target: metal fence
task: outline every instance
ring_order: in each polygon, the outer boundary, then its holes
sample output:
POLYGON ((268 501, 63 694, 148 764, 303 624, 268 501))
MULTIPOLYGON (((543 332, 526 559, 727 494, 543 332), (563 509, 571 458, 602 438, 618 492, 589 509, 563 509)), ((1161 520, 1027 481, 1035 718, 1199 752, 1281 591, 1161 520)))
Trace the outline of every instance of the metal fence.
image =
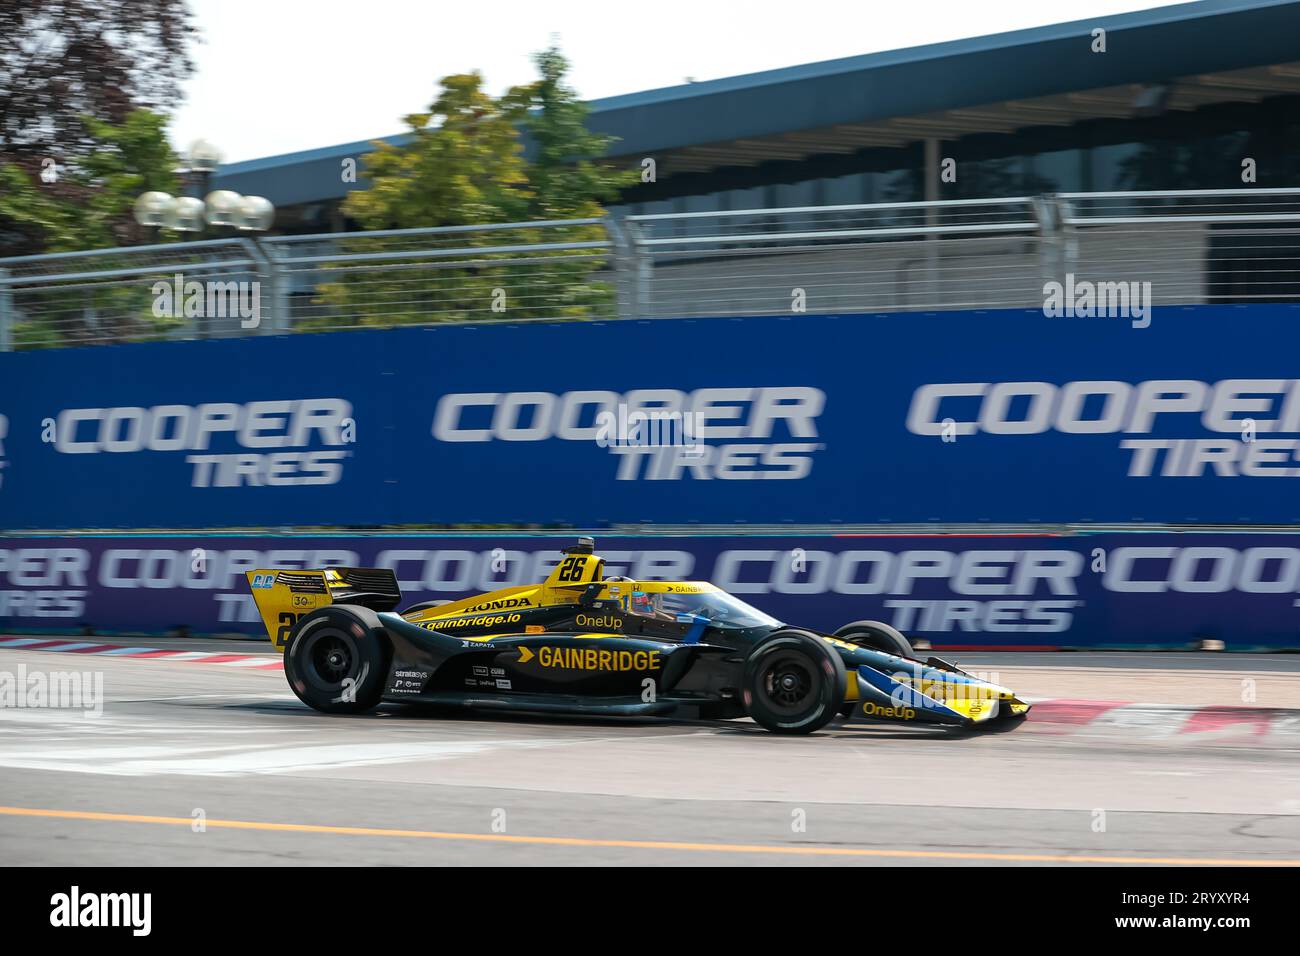
POLYGON ((248 327, 240 316, 240 290, 251 310, 253 292, 273 291, 275 277, 259 244, 245 238, 122 248, 0 259, 0 350, 244 334, 248 327))
POLYGON ((810 312, 874 312, 943 308, 962 309, 1022 306, 1041 301, 1041 281, 1036 257, 1042 231, 1041 217, 1030 198, 813 207, 627 217, 643 272, 636 314, 652 317, 767 314, 810 312))
POLYGON ((763 209, 207 241, 0 259, 0 350, 100 343, 474 321, 572 320, 1043 307, 1048 283, 1146 283, 1154 305, 1300 300, 1300 189, 1055 194, 1037 197, 763 209))
POLYGON ((262 243, 285 289, 277 329, 325 330, 456 321, 615 318, 616 298, 610 267, 611 239, 601 218, 269 238, 262 243))

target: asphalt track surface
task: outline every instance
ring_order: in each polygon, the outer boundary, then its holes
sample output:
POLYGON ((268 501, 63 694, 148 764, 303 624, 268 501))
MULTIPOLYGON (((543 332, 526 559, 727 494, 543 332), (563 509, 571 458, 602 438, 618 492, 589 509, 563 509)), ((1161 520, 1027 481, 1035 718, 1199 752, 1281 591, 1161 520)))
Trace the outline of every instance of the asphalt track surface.
MULTIPOLYGON (((15 648, 0 651, 0 671, 95 671, 103 674, 104 710, 97 718, 63 709, 0 708, 0 861, 10 865, 262 865, 391 864, 1056 865, 1074 863, 1300 865, 1300 710, 1293 715, 1296 732, 1261 736, 1239 730, 1170 736, 1160 723, 1069 729, 1032 719, 1005 733, 974 734, 891 725, 834 726, 809 738, 776 737, 747 721, 588 720, 455 714, 392 707, 361 717, 327 717, 294 699, 280 672, 171 661, 86 658, 15 648)), ((1024 694, 1079 682, 1098 700, 1138 699, 1115 692, 1164 688, 1174 704, 1215 703, 1248 680, 1290 706, 1300 685, 1300 656, 952 654, 963 666, 999 672, 1024 694)), ((264 648, 209 641, 188 646, 246 653, 264 648)))

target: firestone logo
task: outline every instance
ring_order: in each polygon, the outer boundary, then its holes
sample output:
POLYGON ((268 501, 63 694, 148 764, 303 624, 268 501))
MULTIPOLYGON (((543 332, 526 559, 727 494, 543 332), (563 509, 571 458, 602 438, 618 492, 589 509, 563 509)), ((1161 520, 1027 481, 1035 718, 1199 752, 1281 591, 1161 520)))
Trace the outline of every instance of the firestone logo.
POLYGON ((817 420, 825 405, 825 392, 808 386, 704 388, 689 392, 661 388, 632 390, 622 394, 598 389, 566 392, 457 393, 444 395, 438 402, 432 426, 432 437, 443 442, 539 442, 553 439, 590 442, 618 458, 617 480, 679 480, 683 478, 733 480, 799 480, 811 474, 814 453, 825 447, 818 439, 817 420), (665 443, 609 442, 610 424, 639 414, 651 420, 673 415, 691 423, 691 442, 665 443))
POLYGON ((331 450, 355 441, 355 426, 349 401, 337 398, 314 399, 142 407, 80 408, 61 410, 55 418, 44 420, 44 437, 58 453, 73 455, 126 454, 141 452, 190 452, 184 458, 192 467, 192 487, 265 487, 336 484, 342 477, 343 461, 352 453, 347 450, 331 450), (215 451, 213 445, 233 445, 242 451, 215 451))

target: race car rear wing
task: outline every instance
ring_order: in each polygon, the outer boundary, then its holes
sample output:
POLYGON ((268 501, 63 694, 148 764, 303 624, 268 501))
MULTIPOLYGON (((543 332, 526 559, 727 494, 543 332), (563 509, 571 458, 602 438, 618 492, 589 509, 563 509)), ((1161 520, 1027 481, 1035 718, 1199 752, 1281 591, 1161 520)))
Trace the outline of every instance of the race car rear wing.
POLYGON ((290 631, 300 617, 318 608, 340 603, 361 605, 376 611, 392 611, 400 604, 401 594, 394 571, 390 569, 346 568, 329 568, 317 570, 287 570, 259 569, 246 572, 246 577, 269 638, 277 649, 282 650, 287 642, 290 631))

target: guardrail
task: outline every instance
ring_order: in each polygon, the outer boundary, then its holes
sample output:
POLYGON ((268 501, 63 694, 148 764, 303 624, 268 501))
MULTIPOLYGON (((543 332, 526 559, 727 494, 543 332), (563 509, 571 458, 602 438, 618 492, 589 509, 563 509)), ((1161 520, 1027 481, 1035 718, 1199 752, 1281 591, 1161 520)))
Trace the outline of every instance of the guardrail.
POLYGON ((1183 304, 1300 301, 1300 188, 1055 194, 1035 197, 762 209, 203 241, 0 259, 0 350, 132 341, 493 320, 596 319, 1042 307, 1047 282, 1148 283, 1152 304, 1183 304))

